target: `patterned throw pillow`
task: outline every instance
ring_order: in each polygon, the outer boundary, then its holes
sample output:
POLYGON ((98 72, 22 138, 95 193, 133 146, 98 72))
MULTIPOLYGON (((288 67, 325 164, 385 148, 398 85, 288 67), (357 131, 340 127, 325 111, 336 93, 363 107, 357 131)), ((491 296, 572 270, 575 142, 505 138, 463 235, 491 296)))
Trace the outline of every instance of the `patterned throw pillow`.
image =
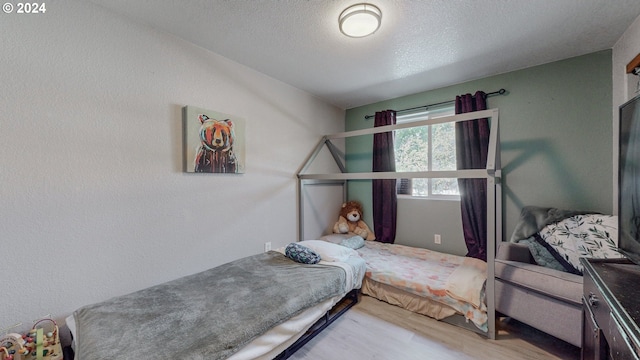
POLYGON ((579 261, 579 257, 596 258, 620 258, 624 256, 617 251, 618 244, 617 231, 617 216, 594 214, 573 216, 547 226, 540 231, 538 239, 568 271, 579 274, 583 273, 583 268, 579 261))
POLYGON ((311 249, 307 247, 300 245, 296 243, 290 243, 285 250, 285 255, 289 258, 297 262, 307 264, 316 264, 321 260, 320 256, 311 249))
POLYGON ((560 263, 556 258, 544 245, 540 244, 536 238, 540 238, 536 233, 535 238, 533 236, 529 238, 520 240, 518 243, 527 245, 537 265, 549 268, 560 271, 566 272, 568 271, 565 266, 560 263))
POLYGON ((365 240, 360 236, 356 235, 347 239, 345 239, 341 241, 340 245, 353 249, 358 249, 364 246, 365 244, 365 240))

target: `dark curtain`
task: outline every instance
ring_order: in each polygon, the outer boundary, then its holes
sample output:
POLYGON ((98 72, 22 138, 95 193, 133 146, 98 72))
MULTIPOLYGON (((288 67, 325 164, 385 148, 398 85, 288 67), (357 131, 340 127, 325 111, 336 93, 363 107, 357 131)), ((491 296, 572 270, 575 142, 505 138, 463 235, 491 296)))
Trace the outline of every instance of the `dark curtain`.
MULTIPOLYGON (((388 243, 395 242, 396 228, 397 206, 396 179, 374 179, 372 182, 372 191, 374 230, 377 241, 388 243)), ((373 157, 372 172, 382 172, 395 171, 395 160, 393 136, 393 132, 386 132, 384 133, 374 134, 373 143, 373 157)), ((396 124, 396 111, 388 110, 375 113, 375 127, 396 124)))
MULTIPOLYGON (((461 211, 464 237, 468 251, 467 256, 477 258, 486 261, 487 240, 486 236, 487 226, 487 205, 486 198, 487 186, 486 179, 458 179, 458 183, 461 200, 461 211)), ((486 162, 489 138, 489 126, 487 118, 456 122, 455 128, 456 138, 456 145, 457 169, 481 169, 486 168, 486 162)), ((478 91, 474 96, 467 94, 456 97, 455 106, 455 113, 459 114, 482 110, 486 110, 486 96, 484 92, 478 91)))

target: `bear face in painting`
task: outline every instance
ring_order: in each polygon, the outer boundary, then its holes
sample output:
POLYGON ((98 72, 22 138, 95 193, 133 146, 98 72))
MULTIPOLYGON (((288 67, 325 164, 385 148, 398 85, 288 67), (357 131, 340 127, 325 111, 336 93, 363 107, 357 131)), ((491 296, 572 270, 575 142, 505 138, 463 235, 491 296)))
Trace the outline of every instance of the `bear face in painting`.
POLYGON ((199 119, 201 123, 199 134, 202 145, 212 151, 227 151, 232 149, 234 137, 232 121, 228 119, 224 120, 218 120, 209 118, 207 115, 200 114, 199 119))
POLYGON ((197 150, 195 161, 195 172, 224 173, 236 173, 238 169, 236 156, 233 150, 234 134, 232 121, 228 119, 224 120, 218 120, 210 118, 206 114, 201 114, 197 116, 201 123, 199 134, 201 144, 197 150))

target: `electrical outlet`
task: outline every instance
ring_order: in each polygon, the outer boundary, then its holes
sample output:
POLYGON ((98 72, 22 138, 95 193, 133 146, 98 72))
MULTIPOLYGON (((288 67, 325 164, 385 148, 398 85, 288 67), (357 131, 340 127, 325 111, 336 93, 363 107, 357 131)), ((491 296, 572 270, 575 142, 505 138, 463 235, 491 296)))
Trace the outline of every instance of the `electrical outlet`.
POLYGON ((264 247, 264 251, 267 252, 271 250, 271 242, 265 242, 264 247))
POLYGON ((439 234, 435 234, 434 237, 434 243, 437 244, 441 244, 441 235, 439 234))

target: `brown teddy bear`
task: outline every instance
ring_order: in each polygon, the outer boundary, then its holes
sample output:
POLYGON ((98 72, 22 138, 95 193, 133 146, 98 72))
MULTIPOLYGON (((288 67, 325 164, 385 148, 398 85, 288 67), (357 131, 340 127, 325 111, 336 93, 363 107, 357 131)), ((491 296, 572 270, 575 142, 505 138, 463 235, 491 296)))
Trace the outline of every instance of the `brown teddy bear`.
POLYGON ((333 230, 334 233, 338 233, 347 234, 347 233, 361 236, 364 240, 375 240, 375 235, 373 233, 362 219, 363 210, 362 209, 362 205, 356 201, 350 201, 342 204, 339 219, 335 224, 333 230))

